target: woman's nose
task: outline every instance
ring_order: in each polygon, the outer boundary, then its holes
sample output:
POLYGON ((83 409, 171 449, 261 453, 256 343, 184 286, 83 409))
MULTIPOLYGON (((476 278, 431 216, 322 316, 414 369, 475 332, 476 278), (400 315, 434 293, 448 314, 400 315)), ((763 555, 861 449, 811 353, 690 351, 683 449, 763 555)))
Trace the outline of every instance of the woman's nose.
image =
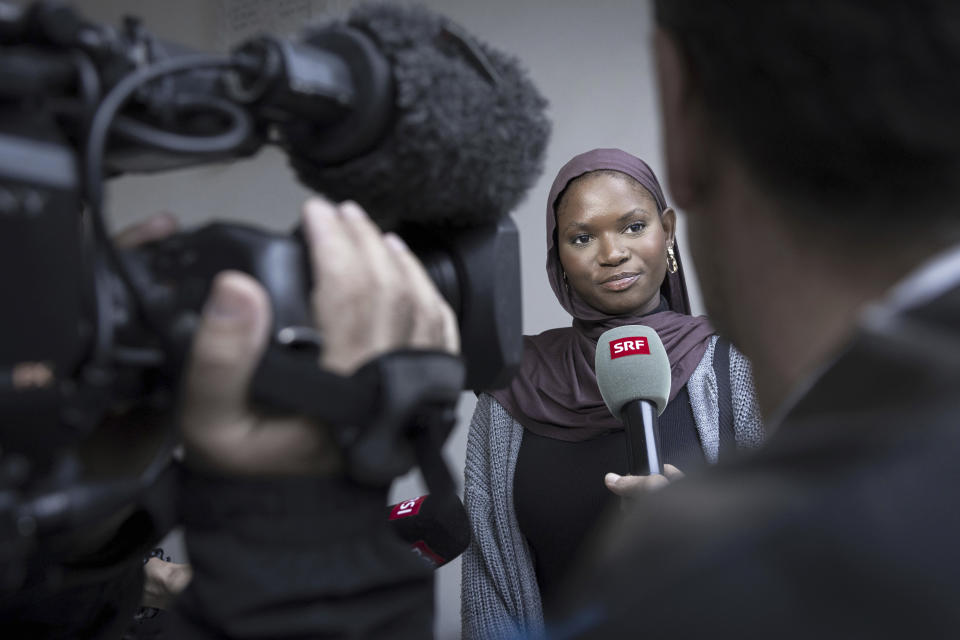
POLYGON ((629 258, 629 253, 625 246, 615 238, 602 238, 600 244, 599 262, 604 266, 616 266, 621 264, 629 258))

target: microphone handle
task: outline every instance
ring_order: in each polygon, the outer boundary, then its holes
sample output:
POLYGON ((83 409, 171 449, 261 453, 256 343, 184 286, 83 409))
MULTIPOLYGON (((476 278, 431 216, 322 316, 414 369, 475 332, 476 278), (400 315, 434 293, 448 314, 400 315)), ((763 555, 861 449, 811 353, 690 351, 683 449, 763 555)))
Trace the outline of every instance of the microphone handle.
POLYGON ((645 400, 633 400, 625 403, 621 411, 621 417, 625 426, 628 450, 629 474, 638 475, 663 474, 663 470, 660 452, 660 437, 658 425, 658 415, 655 405, 645 400))

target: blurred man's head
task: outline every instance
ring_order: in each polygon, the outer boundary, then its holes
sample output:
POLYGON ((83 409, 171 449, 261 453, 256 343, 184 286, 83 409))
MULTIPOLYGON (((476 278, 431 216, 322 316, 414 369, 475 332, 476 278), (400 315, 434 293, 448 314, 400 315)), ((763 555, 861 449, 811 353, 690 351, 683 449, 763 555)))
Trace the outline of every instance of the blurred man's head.
POLYGON ((768 410, 848 333, 859 308, 924 258, 960 237, 960 74, 960 3, 953 1, 807 0, 712 2, 657 0, 655 45, 670 188, 676 204, 689 214, 690 239, 707 306, 715 322, 755 361, 770 380, 757 380, 768 410), (796 330, 778 340, 777 331, 788 333, 798 320, 811 322, 804 337, 796 330))

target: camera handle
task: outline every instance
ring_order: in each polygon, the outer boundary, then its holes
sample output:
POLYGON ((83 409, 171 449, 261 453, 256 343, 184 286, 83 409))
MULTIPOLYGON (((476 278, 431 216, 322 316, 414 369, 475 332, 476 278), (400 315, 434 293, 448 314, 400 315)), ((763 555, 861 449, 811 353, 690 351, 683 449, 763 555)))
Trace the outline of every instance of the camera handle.
POLYGON ((318 368, 316 350, 297 351, 271 344, 258 366, 251 384, 250 396, 253 403, 267 410, 297 413, 317 419, 330 427, 344 454, 348 476, 363 484, 381 487, 418 464, 431 494, 455 493, 453 481, 440 453, 441 447, 456 421, 455 409, 465 377, 465 367, 458 357, 440 351, 400 350, 387 353, 367 363, 348 378, 318 368))

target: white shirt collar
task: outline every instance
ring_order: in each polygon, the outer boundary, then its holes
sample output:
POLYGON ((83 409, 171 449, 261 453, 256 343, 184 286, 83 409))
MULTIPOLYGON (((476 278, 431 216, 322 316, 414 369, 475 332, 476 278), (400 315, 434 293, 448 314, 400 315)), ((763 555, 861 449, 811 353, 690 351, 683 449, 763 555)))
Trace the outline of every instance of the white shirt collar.
POLYGON ((960 283, 960 245, 955 245, 929 259, 893 286, 885 297, 876 303, 890 313, 898 313, 912 307, 921 306, 936 298, 960 283))

